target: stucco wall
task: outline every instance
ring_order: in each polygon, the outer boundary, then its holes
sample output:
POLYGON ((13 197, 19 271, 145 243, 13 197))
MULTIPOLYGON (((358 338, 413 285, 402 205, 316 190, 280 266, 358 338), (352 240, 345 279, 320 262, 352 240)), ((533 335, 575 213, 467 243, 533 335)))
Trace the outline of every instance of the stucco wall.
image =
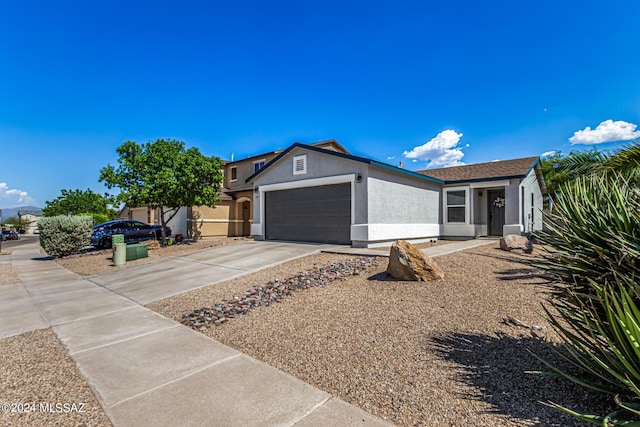
MULTIPOLYGON (((438 217, 439 191, 424 187, 430 187, 419 182, 415 182, 411 184, 394 182, 400 178, 387 176, 383 179, 375 178, 370 176, 367 182, 368 186, 368 222, 380 224, 405 224, 438 223, 438 217)), ((375 171, 375 175, 380 176, 379 171, 375 171)))
POLYGON ((198 206, 192 208, 191 235, 194 238, 220 237, 223 236, 233 235, 235 224, 232 220, 236 219, 229 216, 233 214, 233 208, 236 202, 230 201, 222 201, 214 207, 198 206))
POLYGON ((533 169, 526 178, 522 181, 521 185, 524 190, 524 232, 542 230, 542 219, 543 197, 537 177, 533 169), (528 218, 532 211, 532 199, 533 194, 533 217, 532 219, 528 218), (533 230, 530 229, 530 221, 533 220, 533 230))
POLYGON ((511 179, 509 185, 505 186, 505 225, 511 225, 520 223, 520 205, 519 201, 520 193, 520 179, 511 179))
MULTIPOLYGON (((303 181, 320 178, 347 175, 361 175, 363 181, 354 183, 355 223, 365 223, 367 219, 367 202, 366 181, 368 173, 368 165, 331 155, 297 147, 258 176, 254 182, 254 186, 261 186, 284 183, 297 183, 301 186, 306 185, 303 181), (293 175, 293 157, 302 154, 307 154, 307 174, 293 175)), ((261 209, 259 192, 254 192, 253 215, 254 232, 258 227, 260 222, 261 209)))

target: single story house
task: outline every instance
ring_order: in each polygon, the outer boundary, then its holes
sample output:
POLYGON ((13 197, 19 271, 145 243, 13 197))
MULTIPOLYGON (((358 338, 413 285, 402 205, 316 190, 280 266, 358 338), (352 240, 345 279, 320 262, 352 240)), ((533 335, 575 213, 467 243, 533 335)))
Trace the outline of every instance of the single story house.
MULTIPOLYGON (((225 162, 220 202, 214 208, 204 206, 182 207, 169 225, 173 232, 193 238, 253 236, 257 239, 302 241, 347 244, 357 247, 374 247, 400 239, 417 242, 448 238, 468 238, 526 233, 542 229, 543 196, 547 193, 538 157, 532 157, 419 171, 415 172, 367 158, 352 155, 334 139, 310 144, 296 143, 285 149, 225 162)), ((117 216, 155 224, 159 223, 158 212, 147 207, 125 208, 117 216)))
POLYGON ((316 146, 296 143, 275 156, 244 181, 253 189, 252 203, 253 207, 251 234, 257 239, 304 241, 349 244, 355 247, 370 247, 383 245, 395 240, 426 241, 441 238, 469 238, 523 233, 541 229, 543 200, 546 190, 539 163, 539 158, 534 157, 414 172, 370 159, 316 146))

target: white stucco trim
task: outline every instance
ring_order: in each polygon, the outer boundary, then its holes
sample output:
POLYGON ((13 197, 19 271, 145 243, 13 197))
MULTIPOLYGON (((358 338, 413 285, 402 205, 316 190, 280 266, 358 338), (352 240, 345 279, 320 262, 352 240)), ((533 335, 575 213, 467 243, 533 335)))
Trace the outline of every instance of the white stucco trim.
POLYGON ((503 187, 511 184, 509 180, 501 180, 499 181, 487 181, 470 183, 469 185, 471 189, 489 188, 496 187, 503 187))
POLYGON ((260 206, 260 223, 251 225, 251 233, 255 236, 265 236, 264 226, 265 222, 264 218, 265 208, 264 203, 265 199, 264 195, 266 192, 292 189, 313 187, 327 185, 351 183, 351 224, 353 225, 355 221, 355 174, 348 174, 346 175, 341 175, 310 179, 263 185, 257 187, 260 206))
POLYGON ((506 236, 512 234, 520 235, 524 230, 524 226, 521 224, 505 224, 503 227, 503 236, 506 236))
POLYGON ((367 242, 378 241, 385 241, 401 239, 436 238, 440 235, 440 228, 439 224, 359 224, 351 226, 351 241, 363 241, 367 242))

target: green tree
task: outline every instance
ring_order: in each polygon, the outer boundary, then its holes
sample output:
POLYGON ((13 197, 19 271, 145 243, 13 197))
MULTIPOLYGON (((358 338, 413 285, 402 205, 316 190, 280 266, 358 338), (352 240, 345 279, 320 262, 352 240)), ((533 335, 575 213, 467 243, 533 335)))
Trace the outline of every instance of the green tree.
POLYGON ((100 214, 105 215, 109 219, 114 219, 116 215, 116 211, 111 206, 115 204, 115 198, 107 194, 101 195, 89 189, 85 190, 67 190, 63 189, 60 196, 51 201, 47 201, 43 213, 44 217, 64 215, 78 215, 83 213, 100 214))
POLYGON ((153 142, 140 145, 133 141, 127 141, 117 148, 118 157, 118 168, 108 165, 100 170, 100 181, 105 183, 109 189, 117 187, 121 190, 116 199, 131 206, 149 205, 152 209, 159 209, 162 228, 162 242, 166 243, 166 225, 175 215, 181 206, 214 206, 219 201, 218 197, 223 179, 223 161, 217 157, 203 156, 197 148, 186 149, 183 141, 159 139, 153 142))
POLYGON ((541 168, 545 181, 549 195, 553 198, 562 186, 562 185, 575 179, 591 170, 594 166, 602 162, 606 155, 596 149, 585 151, 573 151, 567 155, 562 155, 561 151, 549 156, 541 158, 541 168))

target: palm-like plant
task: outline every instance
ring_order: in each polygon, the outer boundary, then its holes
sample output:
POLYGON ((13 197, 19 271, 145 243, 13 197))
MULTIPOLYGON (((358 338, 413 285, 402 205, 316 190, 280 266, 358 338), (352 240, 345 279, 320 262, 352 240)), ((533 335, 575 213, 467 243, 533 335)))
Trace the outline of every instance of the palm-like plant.
POLYGON ((615 395, 621 411, 605 416, 580 414, 556 405, 560 409, 584 420, 601 425, 640 425, 640 421, 632 421, 640 412, 640 282, 640 192, 638 185, 640 174, 640 146, 627 146, 613 155, 603 155, 600 162, 586 162, 573 165, 585 174, 561 187, 555 198, 555 212, 546 216, 547 231, 538 234, 537 238, 552 249, 543 256, 544 262, 538 264, 554 279, 549 285, 548 302, 555 310, 545 309, 553 327, 564 339, 568 360, 587 373, 578 378, 548 364, 553 374, 569 379, 582 386, 615 395))

